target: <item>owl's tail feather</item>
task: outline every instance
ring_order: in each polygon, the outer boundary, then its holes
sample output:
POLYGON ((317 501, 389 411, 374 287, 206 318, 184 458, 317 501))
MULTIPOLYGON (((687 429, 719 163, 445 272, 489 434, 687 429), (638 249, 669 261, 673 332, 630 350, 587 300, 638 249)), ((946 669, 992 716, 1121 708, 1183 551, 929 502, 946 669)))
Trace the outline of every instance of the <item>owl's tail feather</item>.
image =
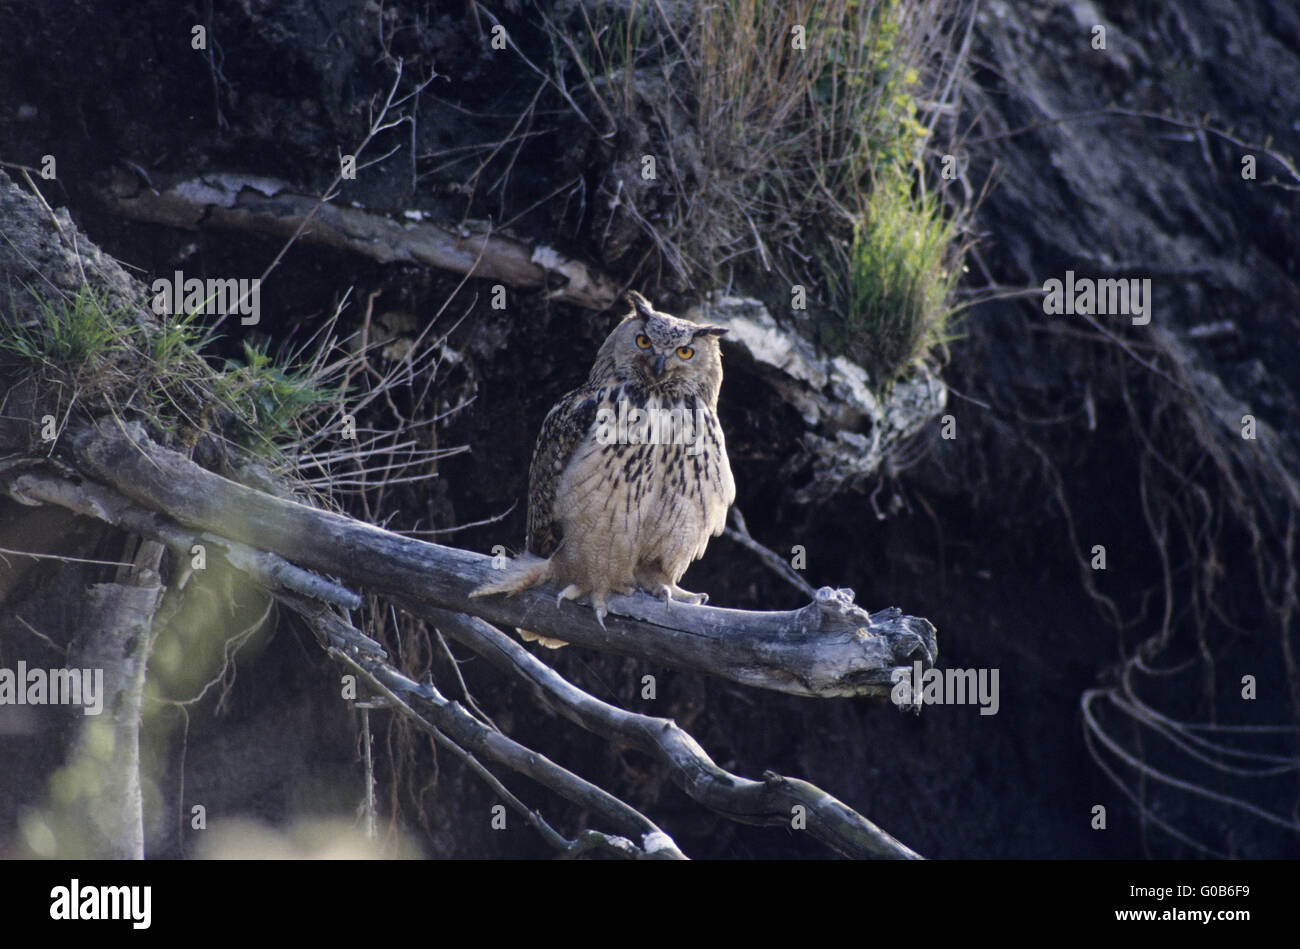
POLYGON ((470 593, 471 598, 496 594, 512 595, 551 580, 551 561, 526 553, 512 560, 502 569, 504 574, 499 580, 479 587, 470 593))
MULTIPOLYGON (((551 561, 526 553, 511 561, 504 569, 506 574, 498 581, 478 587, 470 593, 471 598, 497 594, 511 595, 552 580, 551 561)), ((539 635, 517 627, 517 632, 524 641, 531 642, 535 641, 546 648, 557 649, 568 644, 564 641, 539 635)))

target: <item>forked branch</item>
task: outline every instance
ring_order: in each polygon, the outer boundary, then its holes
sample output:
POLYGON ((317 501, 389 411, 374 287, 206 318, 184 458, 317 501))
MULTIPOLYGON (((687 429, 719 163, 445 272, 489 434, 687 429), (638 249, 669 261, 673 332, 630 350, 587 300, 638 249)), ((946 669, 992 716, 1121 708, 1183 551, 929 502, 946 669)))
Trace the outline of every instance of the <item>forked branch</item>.
POLYGON ((612 597, 604 629, 590 608, 567 601, 557 606, 554 591, 544 587, 513 596, 470 599, 470 592, 493 576, 492 557, 412 539, 340 515, 269 495, 222 477, 151 441, 139 426, 123 426, 110 419, 71 434, 73 461, 84 474, 110 485, 144 508, 164 513, 175 521, 275 554, 293 564, 378 593, 405 597, 447 610, 476 615, 498 625, 519 626, 581 646, 641 658, 661 665, 709 673, 746 685, 799 695, 829 697, 890 693, 894 671, 917 661, 929 666, 937 656, 933 625, 893 608, 870 614, 853 603, 852 590, 821 588, 809 606, 789 612, 756 612, 661 602, 646 595, 612 597))

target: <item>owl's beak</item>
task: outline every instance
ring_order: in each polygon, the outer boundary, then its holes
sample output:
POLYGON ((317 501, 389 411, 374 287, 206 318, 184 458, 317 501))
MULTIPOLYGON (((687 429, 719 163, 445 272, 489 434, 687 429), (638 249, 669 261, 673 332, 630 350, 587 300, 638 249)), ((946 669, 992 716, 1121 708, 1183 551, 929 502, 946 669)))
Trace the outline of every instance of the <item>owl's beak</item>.
POLYGON ((653 363, 653 371, 656 378, 660 378, 664 373, 665 362, 666 358, 663 354, 658 354, 653 363))

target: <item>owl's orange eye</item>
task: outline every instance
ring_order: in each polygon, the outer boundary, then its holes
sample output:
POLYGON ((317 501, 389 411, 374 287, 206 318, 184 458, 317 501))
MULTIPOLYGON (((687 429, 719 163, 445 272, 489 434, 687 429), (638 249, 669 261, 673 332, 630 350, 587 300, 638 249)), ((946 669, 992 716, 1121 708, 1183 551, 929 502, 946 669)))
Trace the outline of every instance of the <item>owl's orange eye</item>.
POLYGON ((645 334, 638 334, 635 339, 636 345, 641 349, 648 349, 652 346, 651 341, 645 334))
POLYGON ((692 358, 695 352, 693 348, 688 346, 683 346, 676 349, 676 354, 683 360, 688 360, 692 358))

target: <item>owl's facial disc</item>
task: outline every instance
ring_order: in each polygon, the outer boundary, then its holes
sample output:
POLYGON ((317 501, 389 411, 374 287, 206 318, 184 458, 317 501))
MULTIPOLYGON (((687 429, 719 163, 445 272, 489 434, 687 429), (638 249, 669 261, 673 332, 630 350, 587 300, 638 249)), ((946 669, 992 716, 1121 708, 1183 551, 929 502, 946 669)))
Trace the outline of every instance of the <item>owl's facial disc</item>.
POLYGON ((631 325, 633 355, 647 381, 658 383, 672 377, 681 371, 697 357, 697 347, 701 340, 726 331, 718 327, 703 327, 656 312, 649 312, 631 325))

